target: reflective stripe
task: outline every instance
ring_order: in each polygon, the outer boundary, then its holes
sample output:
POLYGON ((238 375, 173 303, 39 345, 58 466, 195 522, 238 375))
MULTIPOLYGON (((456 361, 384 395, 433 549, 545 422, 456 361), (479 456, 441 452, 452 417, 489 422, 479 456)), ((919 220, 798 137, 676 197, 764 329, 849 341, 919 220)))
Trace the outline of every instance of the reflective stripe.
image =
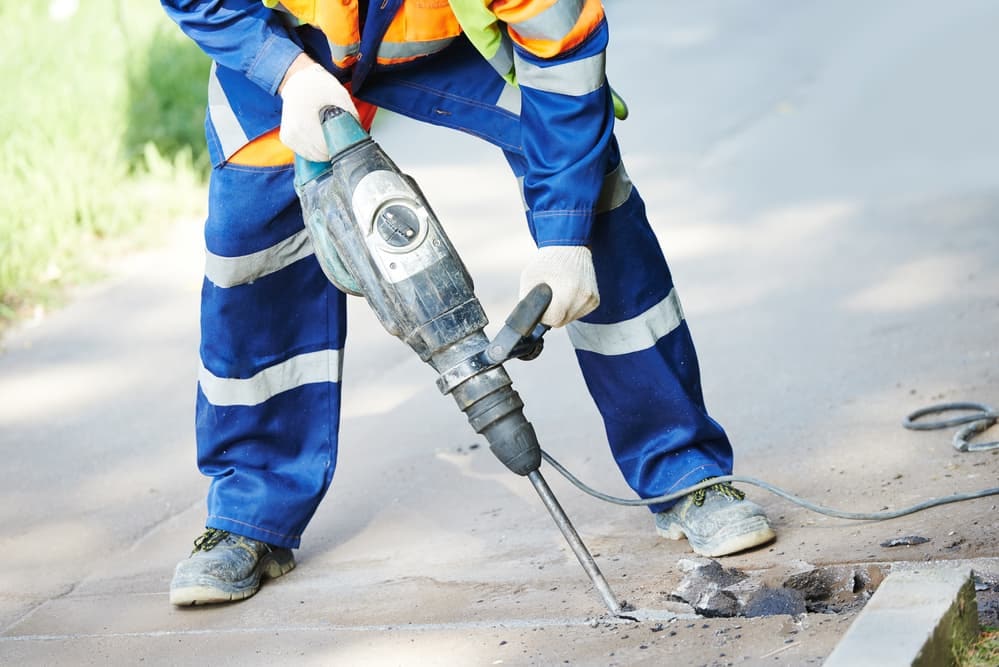
POLYGON ((615 209, 624 204, 630 196, 633 189, 633 185, 621 160, 615 169, 605 176, 596 207, 596 213, 604 213, 615 209))
MULTIPOLYGON (((513 44, 508 35, 503 31, 496 51, 492 56, 487 59, 490 65, 504 78, 511 77, 514 71, 514 67, 513 44)), ((509 79, 511 84, 513 79, 509 79)))
POLYGON ((530 39, 560 41, 566 37, 576 25, 582 12, 583 0, 558 0, 556 3, 533 18, 509 24, 522 38, 530 39))
POLYGON ((502 77, 507 78, 512 83, 513 64, 512 55, 512 43, 505 27, 501 30, 497 17, 483 0, 449 0, 448 3, 462 31, 476 49, 502 77))
POLYGON ((499 97, 495 104, 498 107, 519 116, 521 111, 521 97, 519 89, 515 86, 510 84, 505 84, 502 89, 499 97))
POLYGON ((360 46, 359 41, 348 45, 343 45, 337 44, 331 41, 327 40, 330 48, 332 59, 337 63, 341 63, 359 54, 360 46))
POLYGON ((525 212, 530 210, 526 200, 526 195, 524 186, 525 176, 518 176, 517 179, 518 186, 523 206, 525 212))
POLYGON ((576 349, 594 352, 607 356, 627 354, 651 348, 659 340, 680 326, 684 316, 674 288, 662 301, 635 317, 621 322, 609 324, 596 324, 577 321, 570 323, 567 328, 570 339, 576 349))
POLYGON ((455 37, 447 37, 442 39, 414 42, 393 42, 383 41, 379 47, 377 55, 378 60, 390 60, 411 59, 435 53, 445 48, 454 41, 455 37))
MULTIPOLYGON (((597 214, 609 212, 624 204, 630 196, 633 188, 633 184, 624 167, 623 162, 619 162, 618 166, 604 177, 595 210, 597 214)), ((524 188, 524 177, 520 176, 517 180, 525 210, 528 210, 524 188)))
POLYGON ((227 159, 248 143, 249 139, 241 126, 217 77, 216 71, 217 66, 213 61, 210 71, 208 90, 208 113, 221 147, 223 155, 227 159))
POLYGON ((575 96, 585 95, 599 89, 605 83, 605 53, 601 52, 587 58, 543 68, 523 60, 516 52, 514 56, 517 80, 520 85, 543 91, 575 96))
POLYGON ((222 288, 229 288, 248 283, 282 269, 303 258, 313 254, 313 247, 307 231, 303 229, 296 234, 266 249, 242 256, 229 257, 218 255, 206 250, 206 261, 205 276, 215 285, 222 288))
POLYGON ((506 24, 511 38, 521 47, 534 56, 546 59, 566 56, 570 54, 600 28, 604 15, 601 0, 505 0, 488 3, 497 18, 506 24))
POLYGON ((341 351, 337 349, 328 349, 298 355, 287 360, 264 369, 249 378, 243 379, 217 377, 202 365, 199 371, 199 384, 208 401, 215 406, 256 406, 283 392, 308 384, 324 382, 339 382, 341 377, 341 351))

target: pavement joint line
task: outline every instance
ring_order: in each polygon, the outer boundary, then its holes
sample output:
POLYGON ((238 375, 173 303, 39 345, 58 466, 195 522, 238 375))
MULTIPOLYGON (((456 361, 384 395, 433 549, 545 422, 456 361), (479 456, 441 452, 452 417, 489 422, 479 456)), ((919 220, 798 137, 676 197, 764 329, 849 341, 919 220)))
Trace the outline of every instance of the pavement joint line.
MULTIPOLYGON (((86 583, 94 578, 94 572, 89 572, 84 574, 76 581, 67 584, 66 590, 54 595, 41 599, 4 627, 0 629, 0 633, 5 632, 26 620, 44 606, 53 601, 64 599, 77 599, 88 595, 73 594, 82 584, 86 583)), ((204 501, 199 499, 191 502, 182 509, 168 514, 153 522, 138 535, 127 548, 126 552, 134 552, 140 544, 149 538, 169 522, 184 513, 201 504, 204 501)), ((0 599, 7 597, 0 594, 0 599)), ((153 592, 146 595, 154 595, 153 592)))
MULTIPOLYGON (((145 631, 141 632, 121 632, 19 635, 0 636, 0 643, 64 641, 87 639, 145 638, 180 636, 197 636, 217 634, 235 635, 282 632, 288 633, 301 632, 375 632, 398 631, 432 632, 436 631, 490 629, 498 628, 527 629, 546 627, 579 627, 612 624, 635 624, 634 621, 609 617, 577 617, 571 618, 525 619, 432 623, 347 625, 343 624, 202 629, 145 631)), ((676 614, 675 618, 683 620, 701 618, 695 614, 676 614)))
POLYGON ((43 599, 39 599, 21 614, 0 630, 0 632, 5 632, 28 619, 33 615, 46 606, 55 601, 66 599, 72 599, 72 594, 79 586, 81 582, 77 581, 69 584, 62 591, 43 599))

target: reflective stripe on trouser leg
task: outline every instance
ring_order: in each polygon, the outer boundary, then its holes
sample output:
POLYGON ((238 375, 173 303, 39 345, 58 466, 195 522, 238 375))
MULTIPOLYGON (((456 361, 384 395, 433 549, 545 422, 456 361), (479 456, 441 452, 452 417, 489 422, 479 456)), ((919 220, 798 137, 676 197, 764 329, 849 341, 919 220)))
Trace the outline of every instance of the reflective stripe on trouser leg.
MULTIPOLYGON (((724 431, 706 412, 703 401, 696 355, 686 323, 682 318, 667 265, 646 215, 644 203, 622 167, 616 143, 612 143, 591 244, 601 297, 601 306, 581 321, 579 330, 585 332, 585 325, 606 325, 589 331, 591 341, 610 340, 645 329, 646 344, 637 344, 632 334, 626 347, 591 345, 591 349, 578 349, 577 356, 591 394, 603 418, 612 452, 629 485, 642 497, 652 497, 732 470, 732 450, 724 431), (674 309, 675 326, 670 325, 670 309, 674 309)), ((374 104, 423 121, 467 132, 501 147, 518 178, 525 173, 519 123, 509 88, 484 60, 460 42, 425 65, 398 72, 371 75, 361 96, 374 104)))
MULTIPOLYGON (((630 487, 641 497, 655 497, 696 483, 707 477, 732 473, 733 451, 723 428, 708 414, 703 399, 696 353, 665 258, 648 222, 643 201, 627 175, 615 147, 612 166, 605 178, 590 244, 602 303, 595 311, 567 327, 588 389, 602 416, 614 458, 630 487)), ((507 160, 518 177, 523 171, 523 157, 507 152, 507 160)), ((669 508, 671 503, 650 506, 656 512, 669 508)))
MULTIPOLYGON (((710 477, 732 472, 732 449, 723 428, 709 416, 704 404, 696 353, 665 258, 647 219, 644 203, 633 186, 625 201, 596 217, 591 244, 601 300, 598 309, 568 327, 587 386, 601 413, 615 459, 630 486, 642 497, 659 496, 710 477)), ((670 504, 651 506, 653 511, 665 510, 670 504)))
POLYGON ((329 486, 335 466, 340 399, 339 368, 345 333, 345 297, 325 279, 307 243, 303 245, 301 212, 292 185, 292 167, 256 168, 231 165, 213 170, 210 187, 209 215, 205 230, 208 257, 202 295, 202 363, 197 401, 198 468, 212 479, 208 497, 208 525, 280 546, 297 547, 304 529, 329 486))

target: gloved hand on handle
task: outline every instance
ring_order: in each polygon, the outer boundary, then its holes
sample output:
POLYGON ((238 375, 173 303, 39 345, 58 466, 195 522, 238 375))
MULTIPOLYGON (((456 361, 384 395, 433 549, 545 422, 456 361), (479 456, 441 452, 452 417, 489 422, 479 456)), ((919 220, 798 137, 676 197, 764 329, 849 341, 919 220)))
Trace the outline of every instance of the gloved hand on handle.
POLYGON ((303 53, 290 66, 279 88, 283 103, 281 126, 279 135, 281 142, 298 155, 315 162, 329 161, 330 157, 321 129, 320 111, 327 106, 338 106, 358 118, 359 114, 348 90, 330 73, 303 53))
POLYGON ((537 253, 522 272, 520 282, 520 296, 521 300, 537 284, 546 283, 553 289, 552 301, 541 320, 543 324, 553 327, 561 327, 593 311, 598 306, 600 301, 591 251, 586 246, 546 246, 538 249, 537 253))

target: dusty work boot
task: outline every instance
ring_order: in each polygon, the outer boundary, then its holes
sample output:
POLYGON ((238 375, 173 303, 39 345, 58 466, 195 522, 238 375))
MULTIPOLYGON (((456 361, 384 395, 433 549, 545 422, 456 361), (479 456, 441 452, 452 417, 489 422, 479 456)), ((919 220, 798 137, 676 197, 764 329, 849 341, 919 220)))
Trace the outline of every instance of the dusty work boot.
POLYGON ((262 576, 275 578, 287 573, 295 567, 294 557, 290 549, 275 547, 259 541, 232 534, 227 531, 209 528, 194 541, 194 548, 189 558, 178 563, 170 588, 170 603, 181 606, 217 603, 245 599, 258 591, 262 576))
POLYGON ((724 556, 764 544, 774 539, 776 535, 761 507, 745 498, 745 494, 726 483, 720 483, 691 493, 684 497, 673 507, 655 515, 657 532, 665 538, 677 540, 686 537, 694 551, 701 555, 711 557, 724 556))

